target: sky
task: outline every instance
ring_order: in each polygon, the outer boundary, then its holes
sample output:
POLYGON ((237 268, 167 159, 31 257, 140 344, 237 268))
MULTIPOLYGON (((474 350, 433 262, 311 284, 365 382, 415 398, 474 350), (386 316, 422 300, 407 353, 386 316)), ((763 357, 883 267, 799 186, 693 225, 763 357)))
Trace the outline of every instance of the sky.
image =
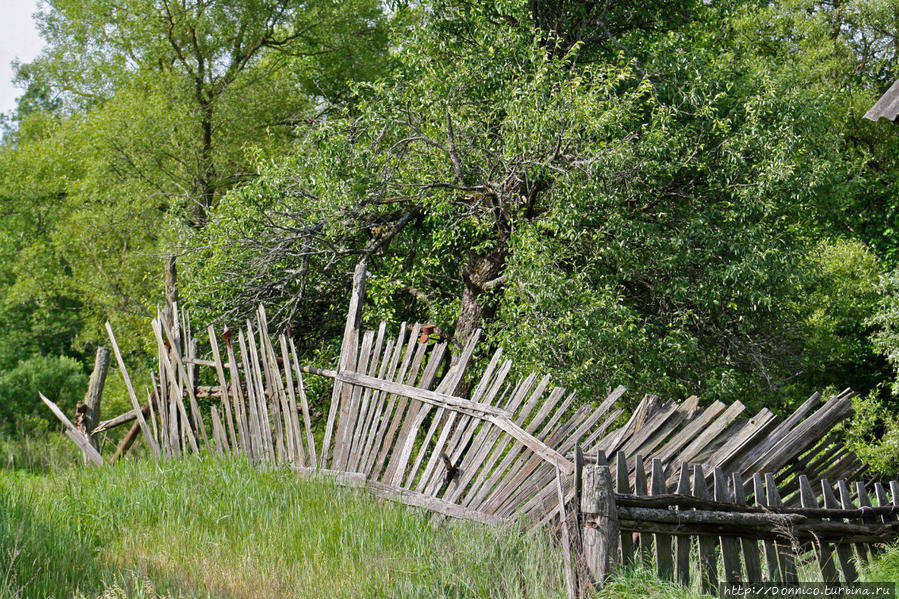
POLYGON ((37 0, 0 0, 0 112, 7 112, 15 107, 15 100, 22 91, 12 85, 13 72, 10 63, 15 59, 27 62, 34 58, 39 52, 43 44, 36 29, 32 15, 37 9, 37 0))

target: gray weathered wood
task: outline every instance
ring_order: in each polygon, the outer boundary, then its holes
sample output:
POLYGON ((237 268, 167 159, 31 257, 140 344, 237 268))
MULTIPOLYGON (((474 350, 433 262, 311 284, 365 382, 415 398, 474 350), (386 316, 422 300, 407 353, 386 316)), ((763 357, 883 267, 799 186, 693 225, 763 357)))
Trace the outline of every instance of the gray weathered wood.
MULTIPOLYGON (((740 560, 740 546, 738 541, 731 537, 726 537, 722 536, 720 539, 725 580, 728 584, 741 582, 743 578, 740 560)), ((716 467, 714 470, 714 499, 719 502, 723 502, 734 503, 733 498, 727 485, 727 479, 722 469, 716 467)))
POLYGON ((725 409, 724 412, 709 425, 701 430, 697 436, 680 452, 674 460, 677 463, 690 462, 698 455, 715 439, 744 411, 745 407, 741 402, 736 401, 725 409))
POLYGON ((761 442, 753 448, 744 456, 740 460, 739 466, 735 469, 743 475, 752 474, 760 471, 756 469, 750 471, 751 466, 783 438, 783 436, 798 424, 820 399, 820 393, 816 392, 800 405, 794 413, 784 421, 776 426, 767 437, 765 440, 761 442))
POLYGON ((300 399, 300 408, 302 412, 308 452, 307 454, 313 467, 318 467, 318 460, 315 441, 312 429, 310 412, 301 369, 297 357, 296 349, 292 339, 288 339, 293 367, 297 378, 296 382, 298 395, 300 399))
MULTIPOLYGON (((782 581, 782 575, 780 571, 777 550, 775 544, 766 540, 763 544, 769 582, 782 581)), ((764 485, 764 481, 761 473, 755 473, 753 476, 753 486, 754 502, 756 506, 762 507, 767 506, 767 494, 764 485)))
MULTIPOLYGON (((348 455, 346 471, 358 471, 365 445, 365 441, 368 431, 366 427, 370 418, 370 413, 374 407, 374 400, 380 391, 365 388, 362 392, 357 413, 357 419, 353 428, 351 444, 348 455)), ((386 322, 382 321, 378 328, 375 342, 367 368, 367 374, 382 379, 388 365, 388 361, 392 348, 392 340, 388 340, 387 347, 384 354, 382 355, 383 346, 386 333, 386 322)), ((356 369, 363 371, 364 365, 356 369)))
POLYGON ((229 333, 226 343, 226 351, 228 358, 228 366, 230 377, 230 393, 234 410, 234 414, 240 434, 240 443, 243 450, 251 459, 255 457, 253 434, 240 380, 237 360, 229 333))
MULTIPOLYGON (((864 482, 860 481, 856 481, 854 485, 858 503, 860 508, 870 508, 872 505, 864 482)), ((878 516, 872 511, 872 516, 863 520, 869 522, 884 522, 883 517, 878 516)), ((867 547, 872 557, 876 557, 880 552, 880 550, 877 546, 871 545, 867 547)))
POLYGON ((98 448, 97 442, 93 437, 93 430, 99 425, 102 395, 108 371, 110 359, 110 350, 101 346, 96 351, 94 367, 89 380, 88 388, 83 401, 84 408, 82 412, 81 429, 86 435, 91 445, 96 449, 98 448))
POLYGON ((106 328, 115 355, 133 408, 136 412, 136 418, 146 441, 151 451, 155 457, 160 457, 160 450, 145 420, 142 412, 140 403, 137 398, 117 343, 110 323, 106 321, 106 328))
MULTIPOLYGON (((655 554, 656 566, 658 574, 662 579, 670 580, 674 580, 674 570, 672 546, 672 540, 669 535, 661 534, 656 534, 654 539, 655 543, 655 554)), ((652 495, 667 494, 666 481, 666 477, 663 464, 660 460, 654 459, 651 463, 651 478, 650 491, 652 495)))
MULTIPOLYGON (((854 582, 858 579, 858 574, 853 561, 852 551, 849 545, 844 543, 836 544, 836 549, 843 575, 846 582, 854 582)), ((824 479, 821 482, 824 507, 830 509, 841 509, 841 504, 837 499, 833 489, 828 480, 824 479)))
POLYGON ((604 465, 588 465, 584 467, 581 494, 581 512, 594 514, 595 527, 593 526, 583 528, 581 534, 584 560, 588 573, 595 585, 601 586, 604 580, 613 570, 618 554, 618 541, 619 537, 617 511, 614 501, 614 494, 611 475, 608 466, 604 465))
POLYGON ((560 470, 556 467, 556 482, 558 497, 558 508, 559 520, 563 558, 565 569, 566 588, 569 599, 577 599, 577 579, 571 556, 571 542, 568 525, 568 520, 565 505, 565 494, 562 482, 562 476, 560 470))
MULTIPOLYGON (((830 548, 826 543, 816 541, 813 545, 817 560, 825 583, 835 583, 839 582, 839 577, 835 567, 832 552, 830 548)), ((799 475, 799 481, 802 506, 808 508, 818 508, 819 506, 813 489, 806 475, 799 475)))
MULTIPOLYGON (((782 542, 775 545, 778 555, 779 570, 782 577, 782 582, 791 583, 799 582, 798 581, 795 565, 795 551, 792 543, 784 543, 782 542)), ((782 503, 779 492, 776 485, 775 479, 771 473, 765 473, 766 500, 769 506, 780 506, 782 503)))
MULTIPOLYGON (((635 467, 635 474, 634 478, 635 490, 635 494, 639 496, 648 496, 648 484, 645 469, 645 464, 642 455, 636 455, 634 459, 635 467)), ((642 565, 647 565, 651 562, 653 551, 653 539, 651 534, 647 533, 640 533, 639 538, 640 557, 642 565)))
POLYGON ((566 474, 572 474, 574 465, 562 455, 516 425, 505 411, 489 405, 460 399, 456 397, 403 384, 386 381, 358 373, 340 372, 337 378, 343 382, 377 389, 434 405, 453 408, 457 410, 491 422, 515 438, 548 462, 559 467, 566 474))
MULTIPOLYGON (((689 586, 690 556, 691 550, 692 536, 676 536, 676 559, 675 563, 676 579, 682 586, 689 586)), ((680 472, 676 489, 677 494, 686 496, 690 494, 690 472, 688 464, 681 464, 680 472)))
MULTIPOLYGON (((652 456, 661 459, 663 463, 670 463, 674 464, 674 458, 685 446, 691 442, 694 437, 707 427, 726 407, 721 401, 715 401, 699 415, 687 423, 682 430, 677 433, 659 450, 652 456)), ((683 459, 681 461, 677 463, 683 463, 683 459)))
MULTIPOLYGON (((757 540, 750 538, 744 537, 740 539, 746 571, 747 582, 757 582, 762 581, 762 576, 760 555, 757 540)), ((743 506, 747 505, 745 486, 742 478, 739 473, 733 472, 731 476, 734 502, 738 505, 743 506)))
MULTIPOLYGON (((698 537, 701 583, 702 591, 710 594, 717 592, 718 582, 717 553, 717 537, 705 535, 698 537)), ((701 465, 693 465, 693 484, 692 495, 701 499, 708 499, 709 495, 701 465)))
POLYGON ((812 415, 786 434, 764 455, 749 467, 755 471, 774 472, 812 446, 827 431, 852 412, 851 398, 855 393, 847 389, 830 400, 812 415))
MULTIPOLYGON (((136 410, 132 409, 111 419, 100 422, 91 432, 92 435, 96 435, 100 433, 122 425, 136 419, 136 410)), ((141 409, 145 416, 149 415, 149 407, 145 405, 141 409)))
MULTIPOLYGON (((350 452, 354 428, 358 419, 359 407, 364 388, 360 386, 344 386, 344 394, 341 399, 343 403, 339 415, 335 436, 331 468, 337 470, 347 470, 347 462, 350 452)), ((375 332, 368 330, 362 332, 361 344, 354 361, 349 364, 347 370, 368 374, 367 370, 375 337, 375 332)))
POLYGON ((246 399, 251 442, 253 450, 252 457, 256 460, 260 460, 266 457, 265 445, 263 440, 262 421, 259 411, 258 393, 255 374, 250 365, 250 357, 242 328, 238 333, 238 342, 240 350, 240 358, 246 378, 246 399))
MULTIPOLYGON (((380 440, 380 448, 371 470, 373 479, 380 479, 388 477, 385 471, 388 464, 388 458, 410 402, 409 398, 405 394, 389 391, 388 414, 392 411, 392 416, 389 417, 389 424, 380 440)), ((394 382, 401 385, 406 381, 413 383, 417 380, 418 372, 427 348, 427 344, 418 343, 418 335, 421 325, 417 322, 413 327, 409 342, 409 347, 404 355, 402 366, 394 382), (407 361, 411 355, 411 363, 407 361), (414 352, 409 351, 414 347, 414 352)), ((385 418, 385 426, 388 421, 385 418)))
POLYGON ((168 354, 168 358, 178 374, 181 378, 180 388, 186 389, 188 394, 191 419, 192 424, 204 442, 204 446, 208 449, 208 437, 199 408, 191 379, 181 358, 181 354, 174 342, 175 334, 163 319, 160 324, 167 337, 169 338, 172 349, 168 354))
MULTIPOLYGON (((855 507, 852 501, 850 491, 845 480, 839 480, 837 484, 840 496, 840 501, 843 509, 851 509, 855 507)), ((870 557, 870 553, 866 544, 857 544, 854 546, 859 560, 863 563, 868 561, 870 557)))
POLYGON ((86 435, 79 430, 66 416, 62 410, 53 402, 41 393, 38 394, 40 398, 50 409, 53 413, 63 424, 66 428, 66 434, 82 451, 87 460, 97 465, 103 465, 104 461, 99 453, 90 443, 86 435))
MULTIPOLYGON (((364 258, 357 263, 354 271, 351 295, 338 364, 338 371, 345 370, 355 361, 356 341, 361 326, 362 308, 365 292, 365 282, 367 274, 367 262, 364 258)), ((335 379, 331 400, 319 461, 322 467, 326 467, 330 462, 330 456, 332 436, 343 393, 343 383, 335 379)))
MULTIPOLYGON (((377 390, 375 394, 376 399, 371 421, 364 446, 359 471, 366 474, 370 473, 379 451, 382 438, 392 414, 392 410, 396 400, 396 397, 377 390)), ((394 345, 392 354, 385 374, 382 378, 389 380, 396 380, 397 370, 400 365, 400 359, 403 354, 403 348, 406 343, 406 323, 402 322, 399 333, 394 345)), ((411 354, 412 342, 410 339, 405 355, 411 354)))
MULTIPOLYGON (((511 441, 510 437, 502 435, 501 429, 491 426, 483 426, 474 440, 471 449, 464 457, 459 467, 460 473, 459 479, 449 482, 455 487, 448 491, 447 499, 455 502, 475 479, 476 474, 480 473, 480 480, 486 480, 492 471, 493 467, 511 441)), ((515 414, 516 421, 521 426, 535 405, 535 401, 528 401, 522 410, 515 414)), ((527 392, 525 385, 518 393, 514 394, 508 409, 514 413, 517 406, 527 392)), ((542 396, 549 381, 549 377, 544 377, 537 385, 530 397, 542 396)), ((453 425, 449 421, 445 427, 445 431, 453 425)))
MULTIPOLYGON (((499 464, 493 470, 492 474, 487 479, 474 480, 470 491, 462 498, 465 505, 479 506, 490 500, 494 496, 501 492, 503 479, 510 480, 526 465, 518 459, 528 451, 509 436, 504 435, 496 445, 491 456, 486 465, 491 466, 493 461, 506 451, 507 444, 513 444, 512 449, 506 452, 499 464)), ((541 425, 536 420, 544 421, 549 412, 555 409, 553 416, 545 422, 538 432, 534 433, 539 438, 547 441, 553 437, 554 428, 571 403, 574 395, 569 395, 560 405, 558 401, 564 394, 564 389, 556 388, 550 394, 546 402, 549 407, 537 414, 526 430, 532 431, 541 425)))
POLYGON ((256 408, 261 436, 261 444, 264 458, 275 461, 276 455, 275 441, 272 436, 272 426, 266 398, 266 388, 263 370, 256 342, 256 337, 252 323, 248 318, 246 322, 246 345, 248 352, 249 378, 255 387, 255 399, 257 404, 256 408))
POLYGON ((244 444, 242 442, 239 446, 237 439, 239 431, 235 432, 232 415, 229 404, 231 399, 228 392, 228 387, 224 372, 224 367, 222 363, 219 349, 213 326, 209 325, 207 332, 213 357, 213 363, 218 381, 223 404, 227 409, 226 416, 228 423, 228 428, 231 439, 231 447, 236 449, 244 444))

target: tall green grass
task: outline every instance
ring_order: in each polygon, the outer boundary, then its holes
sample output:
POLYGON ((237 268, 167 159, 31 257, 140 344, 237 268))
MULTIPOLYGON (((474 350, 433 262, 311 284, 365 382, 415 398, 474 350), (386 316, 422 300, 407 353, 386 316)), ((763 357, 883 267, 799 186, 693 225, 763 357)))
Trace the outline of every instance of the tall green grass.
MULTIPOLYGON (((543 533, 525 533, 514 527, 495 529, 467 522, 437 522, 429 513, 376 499, 365 492, 336 486, 326 480, 305 481, 286 469, 257 469, 242 459, 192 458, 175 461, 129 460, 108 468, 84 467, 60 448, 48 465, 36 457, 18 456, 17 468, 0 467, 0 597, 19 599, 69 598, 92 599, 343 597, 447 597, 565 597, 561 558, 543 533)), ((597 596, 602 599, 623 599, 633 597, 698 598, 698 591, 658 580, 650 569, 622 568, 597 596)), ((865 581, 899 581, 899 547, 892 548, 863 572, 865 581)))
POLYGON ((105 468, 71 467, 40 476, 24 469, 0 473, 0 573, 0 595, 32 598, 86 596, 260 597, 560 597, 565 594, 560 559, 543 534, 522 534, 516 529, 494 529, 469 523, 435 524, 429 513, 375 500, 367 493, 335 486, 325 481, 303 481, 287 469, 257 470, 243 460, 207 458, 163 462, 136 460, 105 468))

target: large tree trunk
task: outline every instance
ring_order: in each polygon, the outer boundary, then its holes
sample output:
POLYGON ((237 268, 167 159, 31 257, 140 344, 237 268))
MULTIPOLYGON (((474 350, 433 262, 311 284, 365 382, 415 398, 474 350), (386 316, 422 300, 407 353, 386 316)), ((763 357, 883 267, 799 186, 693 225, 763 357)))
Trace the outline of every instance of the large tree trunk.
MULTIPOLYGON (((454 324, 454 342, 457 349, 464 346, 474 331, 494 316, 496 308, 492 302, 487 302, 486 295, 492 287, 492 283, 498 279, 506 263, 507 251, 505 242, 486 254, 473 257, 463 272, 464 289, 462 295, 459 315, 454 324)), ((452 361, 453 365, 457 362, 459 351, 454 351, 452 361)))

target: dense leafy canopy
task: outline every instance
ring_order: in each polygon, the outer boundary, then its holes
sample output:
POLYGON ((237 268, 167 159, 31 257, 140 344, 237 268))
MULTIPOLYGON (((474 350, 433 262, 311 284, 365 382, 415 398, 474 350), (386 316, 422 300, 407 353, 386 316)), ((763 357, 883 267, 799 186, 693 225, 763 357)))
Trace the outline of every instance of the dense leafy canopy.
POLYGON ((861 447, 896 422, 888 405, 897 366, 896 274, 899 239, 897 188, 899 130, 860 117, 897 76, 896 14, 883 0, 702 3, 691 1, 609 3, 440 0, 382 6, 374 1, 290 3, 271 0, 169 2, 165 0, 53 0, 41 16, 47 48, 39 59, 18 69, 26 90, 0 152, 0 197, 3 207, 0 368, 26 368, 29 356, 84 356, 105 317, 134 334, 131 350, 140 350, 145 321, 160 298, 163 255, 178 252, 185 296, 200 319, 235 321, 265 301, 274 327, 288 325, 305 352, 326 357, 338 343, 349 273, 361 257, 369 264, 370 319, 430 321, 457 347, 479 326, 524 369, 547 371, 590 401, 614 384, 676 397, 691 393, 783 411, 815 389, 850 386, 868 396, 850 437, 861 447))

